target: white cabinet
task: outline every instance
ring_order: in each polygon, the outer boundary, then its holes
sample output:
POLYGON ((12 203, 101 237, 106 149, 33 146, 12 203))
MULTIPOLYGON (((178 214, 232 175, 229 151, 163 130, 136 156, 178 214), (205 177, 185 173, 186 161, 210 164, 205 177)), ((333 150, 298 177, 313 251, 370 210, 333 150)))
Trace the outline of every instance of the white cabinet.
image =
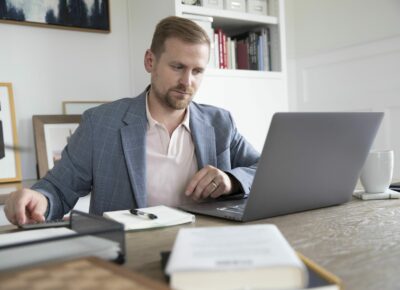
POLYGON ((286 53, 283 0, 271 0, 267 1, 268 15, 263 15, 205 7, 181 4, 181 0, 128 0, 131 55, 131 79, 133 86, 133 93, 138 95, 149 83, 149 77, 143 68, 143 59, 145 50, 149 48, 155 25, 163 18, 171 15, 182 16, 189 14, 208 16, 213 17, 213 28, 221 28, 230 35, 247 31, 253 28, 263 26, 268 27, 270 31, 270 42, 272 71, 260 71, 217 69, 207 69, 201 88, 195 98, 196 102, 211 104, 225 108, 232 112, 233 116, 240 131, 257 149, 261 150, 269 125, 271 117, 275 111, 288 111, 286 67, 286 53))

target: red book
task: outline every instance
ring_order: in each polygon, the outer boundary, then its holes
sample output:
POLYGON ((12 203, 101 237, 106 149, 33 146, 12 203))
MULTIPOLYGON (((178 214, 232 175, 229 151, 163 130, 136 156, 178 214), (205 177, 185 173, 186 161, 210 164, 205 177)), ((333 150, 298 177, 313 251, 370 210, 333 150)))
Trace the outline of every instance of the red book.
POLYGON ((224 63, 224 68, 227 69, 228 67, 228 54, 227 41, 227 37, 225 33, 223 33, 223 47, 224 63))
POLYGON ((224 34, 221 28, 218 28, 216 31, 216 32, 218 36, 218 42, 219 60, 219 68, 223 69, 224 67, 225 69, 225 64, 224 47, 224 34))
POLYGON ((238 69, 249 69, 249 59, 248 48, 248 44, 246 40, 238 40, 237 43, 237 65, 238 69))

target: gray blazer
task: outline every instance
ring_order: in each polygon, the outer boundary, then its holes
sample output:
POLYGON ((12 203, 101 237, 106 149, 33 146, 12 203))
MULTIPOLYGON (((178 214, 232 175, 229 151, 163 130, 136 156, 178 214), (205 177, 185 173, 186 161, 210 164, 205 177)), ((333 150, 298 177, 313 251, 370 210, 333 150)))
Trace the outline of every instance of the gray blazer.
MULTIPOLYGON (((120 210, 136 207, 147 207, 146 182, 146 130, 147 126, 146 109, 146 91, 137 97, 121 99, 86 111, 82 116, 81 123, 70 139, 68 144, 62 152, 62 158, 46 175, 31 188, 45 194, 50 203, 48 218, 60 218, 74 207, 79 197, 85 196, 91 192, 90 213, 101 215, 106 211, 120 210)), ((245 194, 249 192, 259 158, 259 154, 238 132, 230 114, 222 109, 207 105, 200 105, 193 102, 189 105, 190 113, 190 125, 196 153, 199 169, 207 165, 211 165, 233 175, 240 183, 245 194)))

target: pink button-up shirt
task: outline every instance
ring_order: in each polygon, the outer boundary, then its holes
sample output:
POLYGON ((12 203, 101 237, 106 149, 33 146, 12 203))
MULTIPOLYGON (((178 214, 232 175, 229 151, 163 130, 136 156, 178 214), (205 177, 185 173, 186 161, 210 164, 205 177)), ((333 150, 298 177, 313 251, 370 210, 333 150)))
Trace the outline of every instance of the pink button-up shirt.
POLYGON ((146 176, 147 196, 148 206, 165 205, 175 207, 180 204, 193 202, 183 194, 189 182, 193 176, 198 170, 194 144, 192 138, 189 123, 189 110, 187 109, 184 119, 180 125, 175 129, 171 136, 165 126, 152 118, 148 106, 148 102, 146 98, 146 109, 148 124, 147 123, 146 148, 146 176))

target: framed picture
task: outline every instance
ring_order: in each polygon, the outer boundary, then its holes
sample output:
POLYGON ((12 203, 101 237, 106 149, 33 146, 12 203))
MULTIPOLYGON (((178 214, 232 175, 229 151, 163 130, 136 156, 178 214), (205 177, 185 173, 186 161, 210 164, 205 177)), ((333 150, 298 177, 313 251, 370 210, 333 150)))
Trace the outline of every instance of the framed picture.
POLYGON ((74 114, 83 114, 84 111, 91 108, 95 107, 108 102, 109 101, 64 101, 62 104, 62 108, 63 114, 69 115, 74 114))
POLYGON ((80 121, 81 115, 34 115, 32 118, 33 122, 36 152, 38 167, 38 172, 39 178, 42 178, 55 164, 61 157, 61 152, 67 144, 68 140, 78 126, 80 121))
POLYGON ((11 83, 0 83, 0 182, 12 182, 21 180, 21 173, 20 156, 18 150, 18 143, 13 95, 11 83))
POLYGON ((109 5, 109 0, 38 0, 32 1, 10 0, 0 0, 0 22, 34 25, 57 28, 76 29, 98 32, 110 32, 109 5))

